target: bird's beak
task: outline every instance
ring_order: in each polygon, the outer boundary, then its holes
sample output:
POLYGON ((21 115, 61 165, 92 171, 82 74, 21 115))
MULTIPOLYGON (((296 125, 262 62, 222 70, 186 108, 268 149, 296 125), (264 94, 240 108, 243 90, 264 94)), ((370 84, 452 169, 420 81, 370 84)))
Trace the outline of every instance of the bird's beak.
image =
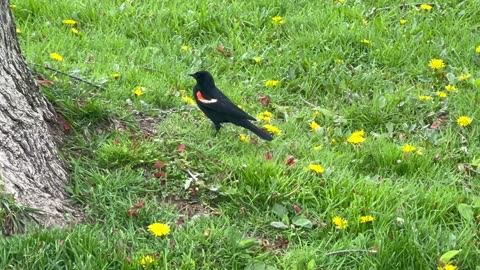
POLYGON ((189 76, 194 77, 195 77, 194 74, 188 74, 189 76))

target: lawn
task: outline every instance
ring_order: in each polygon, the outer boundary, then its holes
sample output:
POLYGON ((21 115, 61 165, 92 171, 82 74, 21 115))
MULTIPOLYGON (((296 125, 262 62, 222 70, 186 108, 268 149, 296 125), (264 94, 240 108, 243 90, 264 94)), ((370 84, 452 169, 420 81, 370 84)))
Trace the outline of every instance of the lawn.
POLYGON ((325 269, 480 269, 480 23, 480 1, 455 0, 421 5, 414 1, 317 1, 300 0, 218 1, 19 0, 11 2, 20 45, 46 96, 65 119, 63 124, 67 137, 62 153, 71 174, 71 183, 66 187, 76 208, 81 209, 84 217, 72 220, 68 227, 44 229, 32 226, 26 232, 0 238, 0 269, 325 269), (187 74, 207 69, 227 96, 275 133, 273 142, 265 142, 243 128, 226 123, 217 136, 210 121, 191 102, 194 80, 187 74))

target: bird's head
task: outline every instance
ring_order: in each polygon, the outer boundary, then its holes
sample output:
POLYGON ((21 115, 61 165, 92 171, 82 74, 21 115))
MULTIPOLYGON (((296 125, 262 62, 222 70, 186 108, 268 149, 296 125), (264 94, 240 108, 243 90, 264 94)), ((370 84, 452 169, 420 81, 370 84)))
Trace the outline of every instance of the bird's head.
POLYGON ((210 84, 214 85, 214 80, 212 75, 207 71, 198 71, 198 72, 191 74, 188 75, 191 76, 200 84, 210 84))

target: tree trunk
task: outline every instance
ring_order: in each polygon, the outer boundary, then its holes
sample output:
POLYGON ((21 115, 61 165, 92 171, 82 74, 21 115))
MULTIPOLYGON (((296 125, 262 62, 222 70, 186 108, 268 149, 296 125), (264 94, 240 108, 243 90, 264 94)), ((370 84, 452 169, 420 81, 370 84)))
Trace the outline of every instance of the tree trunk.
POLYGON ((44 212, 36 218, 46 225, 59 224, 64 224, 65 220, 64 216, 67 208, 65 202, 67 195, 64 189, 68 176, 63 164, 57 152, 57 147, 61 133, 59 128, 55 111, 39 90, 35 80, 32 76, 21 53, 17 39, 15 27, 8 0, 0 0, 0 192, 5 192, 14 195, 16 203, 38 209, 44 212))

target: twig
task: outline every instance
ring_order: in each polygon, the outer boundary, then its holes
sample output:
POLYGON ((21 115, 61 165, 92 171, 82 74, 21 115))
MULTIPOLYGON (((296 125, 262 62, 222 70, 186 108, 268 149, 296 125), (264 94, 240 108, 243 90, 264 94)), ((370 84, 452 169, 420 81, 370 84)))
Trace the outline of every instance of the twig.
POLYGON ((342 255, 352 253, 366 253, 373 254, 378 253, 378 251, 374 249, 370 250, 357 250, 352 249, 348 250, 340 250, 331 252, 324 254, 327 256, 342 255))
MULTIPOLYGON (((43 66, 42 67, 48 70, 50 70, 71 78, 75 80, 77 80, 102 90, 106 90, 105 88, 99 85, 93 83, 82 78, 66 73, 59 70, 51 67, 47 65, 43 66)), ((40 66, 42 65, 35 64, 33 65, 40 66)))
MULTIPOLYGON (((386 7, 378 8, 374 7, 370 12, 368 15, 366 15, 367 18, 371 16, 378 11, 383 11, 392 9, 394 7, 386 7)), ((408 4, 402 4, 398 6, 398 8, 403 9, 409 7, 419 7, 423 4, 426 4, 424 3, 412 3, 408 4)), ((433 3, 430 3, 426 5, 435 6, 437 6, 433 3)))

